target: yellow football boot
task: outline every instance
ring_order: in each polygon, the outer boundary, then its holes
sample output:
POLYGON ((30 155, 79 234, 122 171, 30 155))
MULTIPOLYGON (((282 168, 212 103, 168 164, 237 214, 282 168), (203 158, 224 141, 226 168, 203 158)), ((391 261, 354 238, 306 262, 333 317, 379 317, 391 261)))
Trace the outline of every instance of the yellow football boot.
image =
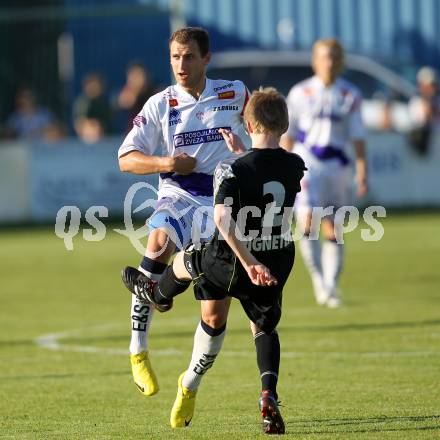
POLYGON ((180 376, 178 380, 178 389, 176 399, 173 406, 171 413, 170 420, 171 427, 175 428, 184 427, 188 426, 190 423, 194 414, 195 404, 195 400, 197 391, 192 391, 182 386, 182 382, 185 372, 183 372, 180 376))
POLYGON ((155 394, 159 391, 159 387, 156 376, 151 366, 148 355, 148 352, 142 352, 135 355, 130 355, 130 359, 132 370, 133 379, 136 385, 140 391, 144 396, 151 396, 155 394))

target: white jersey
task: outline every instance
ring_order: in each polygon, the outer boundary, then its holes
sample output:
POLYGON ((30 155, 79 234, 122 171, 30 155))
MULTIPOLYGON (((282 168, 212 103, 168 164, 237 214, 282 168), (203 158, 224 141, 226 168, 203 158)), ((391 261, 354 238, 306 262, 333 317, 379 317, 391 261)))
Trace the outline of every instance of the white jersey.
POLYGON ((248 97, 247 89, 241 81, 214 80, 206 79, 206 86, 198 100, 188 93, 179 85, 173 85, 153 96, 147 101, 139 115, 134 118, 133 127, 126 137, 118 151, 119 157, 131 151, 139 151, 147 155, 153 155, 157 147, 161 148, 162 155, 171 157, 184 153, 197 159, 197 163, 193 173, 186 176, 173 173, 164 173, 160 174, 159 197, 181 197, 192 203, 206 205, 211 204, 213 189, 213 174, 218 163, 231 155, 222 136, 218 132, 218 128, 226 128, 236 132, 242 127, 242 113, 248 97))
POLYGON ((287 98, 287 103, 289 111, 289 128, 287 133, 291 139, 295 141, 295 152, 302 156, 309 168, 327 161, 338 162, 343 165, 349 164, 346 147, 350 141, 364 139, 364 130, 360 113, 361 95, 357 88, 345 80, 337 79, 331 86, 326 86, 316 75, 295 85, 290 91, 287 98))

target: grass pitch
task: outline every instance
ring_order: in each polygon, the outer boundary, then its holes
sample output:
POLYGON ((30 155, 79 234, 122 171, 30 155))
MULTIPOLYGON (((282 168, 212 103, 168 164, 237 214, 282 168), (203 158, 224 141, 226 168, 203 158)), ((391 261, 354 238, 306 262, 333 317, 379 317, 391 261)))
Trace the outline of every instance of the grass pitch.
MULTIPOLYGON (((159 378, 162 391, 152 398, 144 398, 132 384, 127 353, 129 334, 129 297, 119 278, 120 268, 127 264, 137 265, 139 258, 127 239, 109 230, 105 241, 89 243, 75 237, 73 252, 66 251, 62 242, 49 228, 7 230, 0 233, 0 439, 240 439, 263 438, 257 406, 259 383, 253 343, 246 318, 238 302, 233 303, 222 353, 204 379, 198 395, 195 416, 189 429, 172 430, 167 423, 175 394, 178 375, 186 368, 190 357, 194 330, 199 318, 198 305, 189 292, 179 297, 172 312, 155 316, 151 336, 152 360, 159 378)), ((323 309, 314 304, 309 280, 299 256, 284 295, 284 313, 279 328, 282 350, 279 390, 288 439, 440 439, 440 328, 439 213, 402 215, 392 214, 384 221, 385 235, 380 242, 362 242, 359 228, 347 237, 346 262, 342 280, 345 306, 337 310, 323 309)))

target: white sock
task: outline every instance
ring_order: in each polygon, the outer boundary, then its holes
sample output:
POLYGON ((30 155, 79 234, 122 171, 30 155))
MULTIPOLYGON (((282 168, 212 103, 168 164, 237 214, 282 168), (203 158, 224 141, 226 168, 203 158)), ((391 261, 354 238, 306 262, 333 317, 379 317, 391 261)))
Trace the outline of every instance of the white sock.
MULTIPOLYGON (((139 301, 133 294, 132 298, 131 311, 130 318, 131 316, 131 339, 129 348, 130 354, 134 355, 148 350, 148 339, 149 331, 154 313, 154 307, 149 304, 139 301)), ((140 265, 137 269, 150 278, 157 281, 161 278, 161 274, 154 274, 145 270, 140 265)))
POLYGON ((322 262, 323 276, 325 284, 329 291, 333 293, 337 287, 339 276, 341 272, 343 264, 343 258, 344 252, 343 245, 329 240, 324 240, 322 247, 322 262))
POLYGON ((310 274, 312 281, 315 293, 315 295, 319 295, 324 288, 323 274, 322 270, 321 261, 321 243, 319 239, 310 239, 305 235, 300 241, 300 247, 304 262, 310 274))
POLYGON ((192 357, 191 361, 182 381, 183 386, 193 391, 197 389, 205 373, 213 364, 216 357, 220 351, 225 335, 225 327, 217 330, 210 327, 201 321, 198 326, 195 333, 192 357), (211 336, 208 332, 215 334, 211 336))

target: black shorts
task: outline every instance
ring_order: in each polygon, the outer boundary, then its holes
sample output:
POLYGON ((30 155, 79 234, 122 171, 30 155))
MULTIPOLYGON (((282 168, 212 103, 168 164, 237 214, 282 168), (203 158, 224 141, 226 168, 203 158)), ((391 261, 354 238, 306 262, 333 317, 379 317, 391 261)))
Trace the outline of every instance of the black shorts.
POLYGON ((293 244, 287 248, 262 255, 255 255, 258 260, 269 268, 278 281, 278 285, 265 287, 253 285, 238 259, 233 255, 223 259, 213 259, 209 251, 210 243, 204 243, 200 250, 195 250, 191 244, 185 249, 184 260, 185 265, 192 278, 195 298, 199 300, 222 300, 229 296, 239 299, 249 319, 265 332, 270 332, 275 329, 281 317, 282 303, 282 291, 291 271, 294 261, 295 253, 293 244))

